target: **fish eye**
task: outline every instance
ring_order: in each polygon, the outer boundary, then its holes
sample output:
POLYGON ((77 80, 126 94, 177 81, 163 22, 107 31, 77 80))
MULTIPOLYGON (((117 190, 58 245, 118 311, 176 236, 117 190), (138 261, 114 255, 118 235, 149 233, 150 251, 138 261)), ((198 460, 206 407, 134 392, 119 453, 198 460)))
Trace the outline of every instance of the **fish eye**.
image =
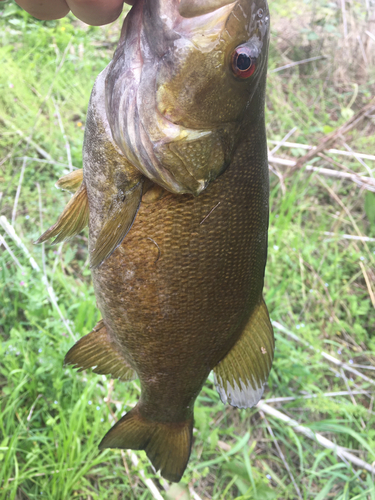
POLYGON ((250 47, 243 45, 239 46, 233 51, 231 59, 231 65, 233 73, 238 77, 242 79, 248 78, 253 75, 256 69, 257 63, 257 58, 253 51, 250 47))

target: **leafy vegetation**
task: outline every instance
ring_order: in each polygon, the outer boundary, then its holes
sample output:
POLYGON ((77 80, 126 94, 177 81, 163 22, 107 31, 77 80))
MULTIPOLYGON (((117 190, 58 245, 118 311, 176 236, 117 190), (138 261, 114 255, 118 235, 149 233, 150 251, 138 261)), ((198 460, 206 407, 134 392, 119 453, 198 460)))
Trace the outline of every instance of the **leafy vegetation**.
MULTIPOLYGON (((88 98, 96 76, 110 60, 119 35, 120 21, 103 28, 86 27, 71 16, 58 21, 38 22, 9 1, 0 4, 0 166, 0 210, 25 247, 1 227, 0 254, 0 332, 2 339, 0 350, 0 499, 155 499, 140 471, 162 491, 168 486, 153 474, 144 452, 137 452, 138 465, 134 465, 129 454, 118 450, 98 451, 97 444, 116 418, 135 405, 139 395, 138 381, 127 384, 61 366, 63 357, 74 341, 91 330, 99 318, 88 267, 86 232, 67 244, 54 247, 31 244, 55 220, 69 197, 52 186, 72 166, 82 167, 81 151, 88 98), (58 307, 52 305, 55 294, 58 307)), ((375 462, 375 415, 374 411, 375 327, 375 194, 342 177, 331 177, 304 169, 287 176, 287 167, 271 161, 271 208, 268 267, 266 273, 266 301, 275 324, 276 357, 264 398, 273 408, 345 448, 368 464, 375 462), (367 379, 322 357, 322 350, 365 375, 367 379), (310 349, 278 327, 282 325, 316 349, 310 349)), ((253 500, 294 499, 375 500, 374 475, 313 440, 260 407, 241 411, 222 404, 210 378, 197 399, 193 453, 181 485, 195 490, 185 493, 185 498, 253 500)), ((348 119, 375 94, 374 45, 369 34, 367 3, 351 2, 343 11, 341 2, 275 0, 271 3, 272 27, 267 104, 267 130, 270 141, 279 141, 296 127, 289 142, 314 145, 348 119), (274 72, 286 63, 323 55, 328 57, 274 72)), ((375 178, 375 161, 326 152, 310 161, 310 165, 375 178)), ((375 149, 375 121, 370 115, 332 146, 372 155, 375 149)), ((292 160, 307 152, 301 146, 282 147, 271 156, 292 160)), ((171 500, 184 492, 175 486, 162 496, 171 500)))

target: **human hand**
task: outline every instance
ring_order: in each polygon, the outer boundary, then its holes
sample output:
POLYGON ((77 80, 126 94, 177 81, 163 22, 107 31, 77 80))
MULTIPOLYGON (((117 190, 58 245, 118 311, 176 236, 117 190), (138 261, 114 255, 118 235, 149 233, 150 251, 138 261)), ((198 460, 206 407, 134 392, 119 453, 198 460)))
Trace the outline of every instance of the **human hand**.
MULTIPOLYGON (((119 17, 122 11, 124 0, 15 0, 19 6, 38 19, 45 20, 59 19, 67 15, 71 10, 76 17, 88 24, 96 26, 110 23, 119 17)), ((132 5, 135 0, 125 0, 125 3, 132 5)))

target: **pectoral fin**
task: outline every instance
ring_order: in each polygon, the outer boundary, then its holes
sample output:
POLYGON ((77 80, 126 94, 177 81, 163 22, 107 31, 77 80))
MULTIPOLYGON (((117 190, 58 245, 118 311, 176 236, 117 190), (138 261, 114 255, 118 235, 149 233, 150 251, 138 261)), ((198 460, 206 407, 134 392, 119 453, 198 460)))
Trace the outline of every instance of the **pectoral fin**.
POLYGON ((91 252, 90 259, 90 267, 95 268, 99 267, 105 259, 109 257, 113 252, 121 243, 133 224, 136 215, 142 198, 142 192, 143 180, 141 180, 130 190, 120 196, 114 201, 113 206, 96 240, 95 247, 91 252))
POLYGON ((81 338, 67 353, 64 360, 65 365, 73 365, 81 371, 89 368, 93 368, 93 373, 109 375, 114 378, 118 378, 122 380, 130 380, 137 377, 136 373, 126 360, 114 342, 110 338, 102 319, 89 334, 81 338))
POLYGON ((55 224, 39 237, 35 244, 41 243, 53 237, 56 237, 52 244, 56 244, 70 239, 84 229, 88 225, 89 210, 86 187, 84 183, 82 183, 79 189, 69 201, 64 210, 55 224))
POLYGON ((58 180, 55 186, 60 189, 68 191, 74 194, 78 189, 82 183, 83 179, 83 169, 77 169, 62 177, 58 180))
POLYGON ((254 311, 237 343, 214 369, 215 385, 223 402, 239 408, 248 408, 257 404, 262 396, 267 379, 272 365, 274 350, 274 343, 273 330, 263 298, 254 311))

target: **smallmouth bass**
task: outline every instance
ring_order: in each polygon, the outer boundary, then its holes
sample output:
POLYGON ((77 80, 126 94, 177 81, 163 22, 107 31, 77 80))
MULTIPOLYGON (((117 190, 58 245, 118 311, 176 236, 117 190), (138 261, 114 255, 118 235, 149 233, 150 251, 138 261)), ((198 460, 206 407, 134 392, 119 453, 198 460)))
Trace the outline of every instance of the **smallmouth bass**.
POLYGON ((145 450, 152 464, 167 479, 178 483, 186 467, 191 450, 195 400, 212 369, 221 400, 239 408, 252 407, 261 397, 273 361, 274 341, 272 328, 262 294, 267 251, 268 207, 269 188, 264 106, 269 29, 269 14, 266 0, 206 0, 138 0, 125 19, 120 40, 112 61, 96 80, 89 104, 83 150, 83 170, 72 172, 58 181, 57 186, 75 193, 56 223, 39 238, 38 243, 55 236, 54 244, 70 238, 89 225, 89 253, 96 299, 103 318, 91 333, 79 340, 66 355, 65 363, 124 380, 140 377, 141 395, 138 404, 115 424, 104 437, 99 447, 145 450))

